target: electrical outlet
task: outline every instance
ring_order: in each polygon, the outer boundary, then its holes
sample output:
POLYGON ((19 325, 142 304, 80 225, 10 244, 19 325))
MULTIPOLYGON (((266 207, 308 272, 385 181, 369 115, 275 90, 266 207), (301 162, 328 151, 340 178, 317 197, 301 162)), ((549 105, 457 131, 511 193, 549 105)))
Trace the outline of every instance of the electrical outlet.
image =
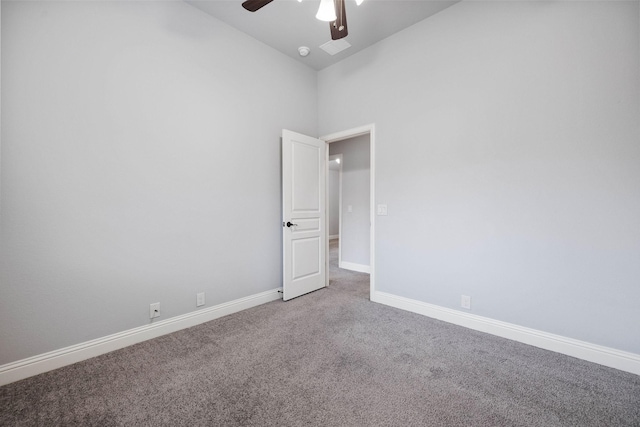
POLYGON ((197 293, 197 297, 196 306, 201 306, 205 305, 205 293, 203 292, 201 293, 197 293))
POLYGON ((160 316, 160 303, 158 302, 159 303, 154 303, 150 304, 150 314, 149 312, 150 319, 152 319, 160 316))
POLYGON ((461 307, 467 309, 471 309, 471 298, 470 296, 462 295, 461 298, 461 307))

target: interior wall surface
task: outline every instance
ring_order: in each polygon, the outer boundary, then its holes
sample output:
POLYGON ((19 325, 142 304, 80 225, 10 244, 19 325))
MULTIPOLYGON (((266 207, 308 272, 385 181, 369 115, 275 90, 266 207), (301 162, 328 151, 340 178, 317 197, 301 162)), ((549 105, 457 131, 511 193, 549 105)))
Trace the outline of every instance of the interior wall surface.
POLYGON ((472 296, 470 313, 640 355, 640 315, 640 220, 640 15, 638 2, 497 2, 461 2, 334 65, 319 72, 319 134, 328 134, 370 123, 376 123, 376 203, 388 204, 388 216, 376 216, 376 290, 460 311, 462 294, 472 296))
POLYGON ((311 135, 317 135, 317 72, 182 2, 56 2, 2 2, 2 84, 0 365, 150 323, 149 303, 161 303, 161 320, 196 311, 196 292, 206 292, 207 307, 281 287, 281 222, 280 135, 283 128, 311 135))
POLYGON ((334 169, 329 169, 328 178, 329 183, 328 188, 328 196, 329 205, 328 203, 329 223, 329 236, 339 236, 339 224, 340 212, 339 208, 340 204, 340 170, 334 169))

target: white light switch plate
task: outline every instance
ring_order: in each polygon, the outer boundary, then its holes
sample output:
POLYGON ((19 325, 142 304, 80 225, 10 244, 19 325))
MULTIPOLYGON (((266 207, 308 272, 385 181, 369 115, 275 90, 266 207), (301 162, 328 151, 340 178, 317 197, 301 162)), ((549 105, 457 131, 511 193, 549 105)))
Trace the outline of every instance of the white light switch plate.
POLYGON ((377 205, 377 215, 384 216, 388 215, 387 214, 387 205, 385 204, 381 204, 377 205))

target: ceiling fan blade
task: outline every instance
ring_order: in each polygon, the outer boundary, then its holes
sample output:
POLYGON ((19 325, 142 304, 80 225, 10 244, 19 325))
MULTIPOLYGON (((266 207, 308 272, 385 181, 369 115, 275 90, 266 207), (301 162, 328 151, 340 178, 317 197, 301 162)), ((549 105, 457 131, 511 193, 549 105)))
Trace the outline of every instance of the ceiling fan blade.
POLYGON ((337 40, 346 37, 348 34, 346 14, 345 4, 345 0, 334 0, 335 7, 337 19, 330 23, 330 27, 331 35, 332 40, 337 40))
POLYGON ((242 5, 245 9, 249 11, 254 12, 258 10, 268 4, 274 0, 247 0, 242 3, 242 5))

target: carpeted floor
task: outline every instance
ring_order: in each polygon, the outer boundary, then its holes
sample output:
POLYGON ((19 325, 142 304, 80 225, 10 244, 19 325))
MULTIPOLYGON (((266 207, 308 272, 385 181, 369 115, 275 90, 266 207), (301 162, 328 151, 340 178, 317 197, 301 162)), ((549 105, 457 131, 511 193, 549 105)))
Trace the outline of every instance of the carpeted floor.
POLYGON ((368 275, 340 270, 335 266, 335 242, 332 246, 331 286, 285 303, 277 301, 0 388, 0 426, 39 425, 160 426, 492 426, 640 426, 640 377, 373 303, 368 300, 368 275))

